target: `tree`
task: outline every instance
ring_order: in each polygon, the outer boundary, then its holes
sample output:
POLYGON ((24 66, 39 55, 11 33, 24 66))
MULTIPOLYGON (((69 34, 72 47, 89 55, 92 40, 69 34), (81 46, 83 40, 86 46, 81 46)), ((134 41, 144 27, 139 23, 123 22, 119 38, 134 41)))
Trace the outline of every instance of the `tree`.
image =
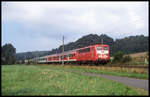
POLYGON ((118 52, 114 54, 113 62, 122 62, 122 61, 124 54, 123 52, 119 51, 118 52))
POLYGON ((14 48, 12 44, 4 44, 6 45, 2 46, 2 55, 1 53, 2 57, 1 55, 2 63, 3 64, 14 64, 16 61, 16 48, 14 48))

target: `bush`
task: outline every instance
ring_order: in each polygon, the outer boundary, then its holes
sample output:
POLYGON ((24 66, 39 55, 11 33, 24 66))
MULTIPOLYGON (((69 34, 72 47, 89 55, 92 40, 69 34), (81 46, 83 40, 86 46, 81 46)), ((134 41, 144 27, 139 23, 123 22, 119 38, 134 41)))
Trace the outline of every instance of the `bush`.
POLYGON ((113 64, 114 63, 124 63, 129 62, 133 59, 128 55, 124 56, 124 53, 120 51, 114 54, 113 64))
POLYGON ((113 62, 115 63, 118 62, 122 62, 122 61, 124 54, 124 53, 120 51, 114 54, 113 62))
POLYGON ((122 62, 125 62, 123 63, 128 62, 129 62, 133 59, 128 55, 126 56, 124 56, 122 60, 122 62))

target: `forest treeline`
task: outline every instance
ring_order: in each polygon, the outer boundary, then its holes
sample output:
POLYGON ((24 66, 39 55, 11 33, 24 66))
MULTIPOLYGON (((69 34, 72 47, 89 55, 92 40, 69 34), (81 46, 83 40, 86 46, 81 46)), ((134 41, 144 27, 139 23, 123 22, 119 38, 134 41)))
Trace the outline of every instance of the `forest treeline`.
MULTIPOLYGON (((103 40, 103 44, 108 44, 110 47, 110 56, 114 55, 116 52, 121 51, 125 53, 126 54, 128 54, 142 52, 148 51, 148 47, 149 41, 148 36, 140 35, 126 37, 121 39, 117 39, 115 40, 107 35, 105 34, 101 34, 100 36, 96 34, 91 34, 84 36, 80 38, 74 42, 70 42, 70 43, 64 45, 64 51, 67 51, 83 47, 96 44, 101 44, 102 42, 102 38, 103 40)), ((21 60, 35 58, 33 57, 38 57, 48 55, 59 53, 63 52, 62 51, 62 45, 61 45, 57 48, 53 49, 49 51, 34 51, 30 52, 18 53, 16 55, 16 60, 21 60)))

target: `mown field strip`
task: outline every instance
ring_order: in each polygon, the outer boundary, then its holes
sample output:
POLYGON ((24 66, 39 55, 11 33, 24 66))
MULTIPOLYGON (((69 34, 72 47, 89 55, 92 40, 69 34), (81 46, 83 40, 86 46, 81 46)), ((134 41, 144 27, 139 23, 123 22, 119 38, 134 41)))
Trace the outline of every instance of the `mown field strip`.
POLYGON ((147 91, 139 90, 135 88, 131 87, 128 86, 115 81, 107 80, 109 79, 104 79, 100 77, 96 77, 78 74, 78 73, 66 71, 65 72, 64 67, 58 66, 54 66, 46 65, 48 66, 34 65, 12 65, 4 66, 3 64, 2 69, 2 95, 24 95, 22 96, 29 95, 45 95, 43 96, 52 95, 148 95, 147 91))

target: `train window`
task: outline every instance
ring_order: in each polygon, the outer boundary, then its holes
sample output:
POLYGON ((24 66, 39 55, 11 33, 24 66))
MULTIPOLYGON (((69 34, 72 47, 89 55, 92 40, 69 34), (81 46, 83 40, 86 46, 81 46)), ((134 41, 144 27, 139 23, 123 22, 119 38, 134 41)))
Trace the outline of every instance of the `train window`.
POLYGON ((73 57, 73 54, 69 54, 69 57, 73 57))
POLYGON ((83 49, 79 50, 79 53, 90 52, 90 48, 85 48, 87 49, 83 49))
POLYGON ((69 54, 69 57, 71 57, 71 54, 69 54))
POLYGON ((104 47, 104 50, 108 50, 108 47, 104 47))
POLYGON ((51 57, 47 58, 50 60, 51 60, 51 57))
POLYGON ((97 50, 102 50, 102 47, 97 47, 97 50))
POLYGON ((68 57, 66 56, 68 55, 64 55, 64 58, 68 57))
MULTIPOLYGON (((61 60, 63 60, 63 56, 61 56, 61 60)), ((65 57, 64 56, 64 58, 65 58, 65 57)))
POLYGON ((70 54, 69 57, 74 57, 76 55, 74 54, 70 54))
POLYGON ((75 55, 76 54, 73 54, 73 58, 75 55))
POLYGON ((90 52, 90 48, 87 48, 87 52, 90 52))

